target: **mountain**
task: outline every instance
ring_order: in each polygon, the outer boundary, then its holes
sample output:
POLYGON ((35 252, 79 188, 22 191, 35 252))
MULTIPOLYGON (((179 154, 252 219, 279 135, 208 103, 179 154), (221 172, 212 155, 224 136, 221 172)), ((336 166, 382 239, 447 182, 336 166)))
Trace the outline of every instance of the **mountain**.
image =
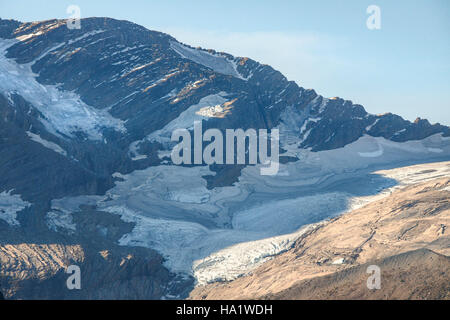
POLYGON ((291 238, 276 241, 271 238, 289 234, 305 224, 318 221, 344 211, 350 196, 372 193, 395 182, 380 178, 366 185, 369 169, 375 166, 394 166, 399 163, 448 160, 450 155, 450 127, 418 119, 412 123, 392 114, 374 115, 367 113, 362 106, 340 98, 325 98, 288 80, 279 72, 253 60, 182 44, 168 34, 148 30, 131 22, 104 18, 89 18, 81 20, 81 29, 68 29, 64 19, 25 23, 0 19, 0 225, 1 262, 0 283, 8 297, 33 298, 39 297, 58 298, 168 298, 186 296, 192 284, 239 276, 250 266, 286 249, 292 242, 291 238), (191 128, 195 120, 203 120, 203 129, 279 129, 281 146, 280 173, 273 177, 261 177, 255 166, 235 165, 179 166, 172 164, 168 155, 172 146, 170 136, 174 128, 191 128), (63 284, 64 268, 71 262, 82 264, 82 275, 95 284, 79 292, 63 292, 53 289, 63 284), (359 187, 342 192, 334 187, 339 179, 357 178, 359 187), (218 263, 224 258, 222 250, 232 245, 245 246, 231 252, 230 265, 218 263), (289 215, 293 208, 299 208, 299 202, 314 212, 289 215), (280 208, 287 214, 285 223, 273 223, 280 208), (146 289, 136 284, 144 275, 150 284, 146 289), (25 262, 15 255, 17 249, 33 262, 25 262), (251 241, 258 241, 258 250, 251 250, 251 241), (47 284, 39 290, 35 288, 36 281, 47 284), (113 288, 107 279, 112 273, 115 280, 113 288), (329 191, 325 196, 319 195, 324 189, 329 191))
MULTIPOLYGON (((280 73, 270 67, 246 58, 237 58, 210 50, 199 50, 183 45, 168 35, 148 30, 130 22, 99 18, 82 19, 83 29, 67 29, 65 20, 54 20, 22 24, 15 21, 2 20, 0 28, 3 38, 19 40, 2 40, 2 50, 5 57, 16 62, 5 66, 2 62, 2 118, 8 120, 3 129, 9 132, 20 131, 25 143, 36 145, 36 140, 41 138, 60 147, 63 151, 54 158, 50 190, 23 190, 25 186, 17 186, 13 168, 2 166, 7 172, 1 186, 30 194, 38 200, 86 192, 103 192, 112 186, 111 174, 115 172, 130 172, 159 162, 155 155, 158 146, 145 139, 152 133, 163 128, 191 106, 197 104, 206 97, 229 103, 229 111, 208 120, 204 128, 272 128, 281 124, 288 127, 285 133, 295 137, 298 146, 316 151, 333 149, 345 146, 366 134, 399 142, 422 139, 440 132, 446 136, 450 136, 450 128, 419 119, 413 124, 393 114, 369 115, 361 106, 340 98, 326 99, 289 81, 280 73), (38 135, 32 140, 27 132, 38 135)), ((30 175, 23 185, 40 178, 30 175)), ((39 167, 39 157, 35 157, 34 168, 39 167)), ((31 150, 37 147, 22 146, 22 150, 31 150)), ((19 168, 18 175, 23 179, 23 168, 19 168)), ((50 148, 43 152, 55 153, 50 148)), ((6 145, 11 156, 10 146, 6 145)))

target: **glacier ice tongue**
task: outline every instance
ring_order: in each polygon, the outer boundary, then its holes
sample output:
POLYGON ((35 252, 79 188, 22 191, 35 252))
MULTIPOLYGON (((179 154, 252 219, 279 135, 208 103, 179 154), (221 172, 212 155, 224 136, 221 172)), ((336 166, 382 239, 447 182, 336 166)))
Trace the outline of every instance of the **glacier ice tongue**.
POLYGON ((79 96, 79 95, 73 92, 61 90, 56 85, 43 85, 37 82, 36 75, 32 72, 31 67, 34 63, 20 64, 11 59, 6 58, 6 50, 19 41, 12 39, 0 39, 0 92, 7 94, 10 93, 16 93, 20 95, 34 106, 42 114, 44 118, 40 119, 50 133, 60 136, 60 134, 70 137, 74 137, 74 133, 79 132, 83 132, 92 140, 100 140, 103 138, 102 133, 102 128, 108 127, 113 128, 118 131, 124 132, 125 128, 122 121, 111 116, 108 112, 97 109, 84 103, 79 96))
POLYGON ((20 195, 16 194, 11 194, 12 190, 8 191, 3 191, 0 195, 0 219, 4 220, 11 226, 19 226, 20 224, 17 218, 17 213, 21 211, 31 205, 31 204, 23 200, 20 195))

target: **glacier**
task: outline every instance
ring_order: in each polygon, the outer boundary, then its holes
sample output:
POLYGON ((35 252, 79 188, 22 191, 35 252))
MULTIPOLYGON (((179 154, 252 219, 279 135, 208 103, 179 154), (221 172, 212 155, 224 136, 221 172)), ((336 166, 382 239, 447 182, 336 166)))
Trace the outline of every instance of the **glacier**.
POLYGON ((448 160, 450 153, 450 139, 437 134, 423 140, 403 142, 394 142, 378 137, 364 136, 355 142, 338 149, 316 152, 303 149, 296 150, 300 160, 280 165, 280 173, 275 176, 260 176, 258 165, 244 168, 238 182, 231 186, 208 189, 202 176, 215 174, 206 166, 185 167, 172 165, 162 165, 134 171, 127 175, 116 174, 121 180, 103 196, 83 196, 53 200, 51 208, 76 214, 81 204, 95 204, 98 210, 119 215, 123 221, 135 223, 134 229, 130 233, 123 235, 118 244, 124 246, 141 246, 155 249, 163 255, 168 269, 176 273, 193 275, 198 284, 233 279, 249 272, 256 266, 291 247, 296 240, 328 219, 390 194, 395 189, 416 181, 450 174, 450 166, 443 166, 424 174, 418 175, 417 171, 407 172, 400 169, 376 171, 387 166, 402 166, 415 161, 430 160, 430 148, 439 148, 448 160), (383 155, 378 157, 365 157, 364 153, 376 152, 383 145, 383 155))
POLYGON ((31 70, 32 65, 39 59, 52 50, 56 50, 59 46, 57 45, 42 55, 36 60, 26 64, 18 64, 14 60, 6 58, 6 53, 7 49, 19 41, 15 39, 0 39, 0 92, 10 96, 11 93, 17 93, 30 103, 44 116, 39 119, 50 133, 60 137, 74 137, 74 133, 79 132, 85 133, 88 138, 92 140, 103 140, 102 128, 109 127, 122 132, 126 131, 122 120, 114 118, 106 111, 97 109, 84 103, 78 94, 70 91, 61 90, 56 85, 42 85, 36 79, 37 75, 31 70))

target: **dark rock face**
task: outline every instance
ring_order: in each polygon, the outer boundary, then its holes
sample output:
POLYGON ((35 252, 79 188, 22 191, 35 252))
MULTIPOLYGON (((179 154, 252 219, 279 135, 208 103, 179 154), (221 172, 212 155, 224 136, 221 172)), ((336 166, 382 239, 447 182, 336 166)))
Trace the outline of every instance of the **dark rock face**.
MULTIPOLYGON (((87 168, 75 161, 57 153, 31 140, 26 133, 31 126, 37 132, 41 132, 43 137, 68 148, 79 148, 46 132, 44 127, 36 118, 40 116, 22 97, 17 95, 13 96, 14 106, 13 108, 4 97, 0 94, 0 116, 5 120, 0 129, 1 140, 0 145, 0 151, 3 155, 0 160, 0 184, 3 190, 9 190, 14 189, 21 194, 25 194, 29 201, 45 201, 63 196, 68 193, 75 194, 98 193, 104 191, 112 185, 112 178, 99 172, 95 173, 92 169, 87 168)), ((95 161, 88 158, 92 163, 100 163, 95 161)), ((95 152, 90 154, 94 156, 95 152)))
MULTIPOLYGON (((426 119, 419 122, 412 123, 396 115, 390 113, 382 115, 374 115, 368 114, 362 106, 353 104, 350 101, 339 98, 332 98, 322 105, 323 111, 317 111, 317 107, 312 107, 310 113, 312 117, 320 118, 320 120, 309 123, 306 129, 312 129, 307 139, 303 141, 301 146, 306 148, 311 147, 313 151, 317 151, 333 149, 342 147, 360 138, 364 133, 376 137, 383 137, 389 140, 400 142, 411 140, 420 140, 434 134, 442 132, 447 137, 450 133, 449 128, 445 126, 438 124, 431 125, 426 119)), ((316 105, 323 104, 323 98, 319 97, 316 105)))
POLYGON ((13 37, 13 33, 15 29, 19 27, 22 24, 18 21, 12 20, 6 20, 0 19, 0 37, 3 38, 9 39, 13 37))
MULTIPOLYGON (((32 101, 28 101, 18 90, 0 90, 0 192, 12 190, 32 205, 18 214, 21 227, 13 230, 0 220, 0 243, 9 243, 12 238, 27 242, 38 242, 62 241, 67 244, 77 241, 82 244, 88 236, 87 248, 100 239, 95 232, 62 237, 59 233, 49 230, 44 221, 52 200, 67 196, 103 194, 114 185, 113 173, 118 172, 124 174, 161 163, 158 152, 162 147, 160 143, 147 140, 147 136, 162 128, 189 108, 208 96, 226 92, 228 101, 222 116, 211 118, 203 124, 203 129, 213 128, 272 129, 284 122, 288 108, 295 115, 294 122, 299 129, 296 136, 300 147, 317 151, 338 148, 355 141, 365 134, 397 141, 418 140, 440 132, 449 137, 450 128, 420 119, 412 123, 392 114, 370 115, 361 106, 340 98, 327 99, 288 80, 278 71, 250 59, 184 46, 167 34, 148 30, 130 22, 104 18, 82 19, 80 31, 68 29, 64 20, 52 20, 29 23, 0 19, 0 43, 20 39, 6 50, 6 58, 24 67, 29 65, 38 83, 44 86, 56 86, 60 91, 76 93, 85 105, 93 108, 85 113, 98 112, 112 117, 123 124, 124 131, 102 123, 95 127, 101 134, 101 139, 93 139, 81 128, 70 135, 65 132, 50 129, 46 123, 51 122, 32 101), (47 145, 56 146, 64 150, 64 154, 31 139, 33 135, 45 140, 47 145), (129 147, 134 143, 140 154, 148 157, 134 159, 129 147)), ((124 249, 111 245, 120 238, 118 234, 108 245, 113 248, 111 265, 104 260, 86 268, 94 271, 104 267, 117 275, 118 280, 113 290, 105 284, 101 293, 93 289, 83 297, 99 297, 160 298, 171 290, 143 291, 130 282, 114 266, 125 254, 124 249), (122 295, 118 295, 122 286, 130 286, 122 295)), ((174 280, 161 265, 161 258, 155 252, 139 251, 129 274, 138 282, 141 276, 157 270, 165 282, 174 280), (148 255, 154 258, 150 264, 144 257, 148 255)), ((239 177, 242 166, 211 166, 218 175, 206 178, 209 187, 230 185, 239 177)), ((26 298, 34 284, 31 280, 16 297, 26 298)), ((55 282, 48 280, 48 298, 60 298, 50 294, 55 282)), ((189 280, 179 282, 181 287, 191 285, 189 280)), ((107 283, 105 279, 96 278, 93 282, 107 283)), ((93 258, 98 252, 89 252, 93 258)), ((117 227, 123 233, 125 227, 117 227)))

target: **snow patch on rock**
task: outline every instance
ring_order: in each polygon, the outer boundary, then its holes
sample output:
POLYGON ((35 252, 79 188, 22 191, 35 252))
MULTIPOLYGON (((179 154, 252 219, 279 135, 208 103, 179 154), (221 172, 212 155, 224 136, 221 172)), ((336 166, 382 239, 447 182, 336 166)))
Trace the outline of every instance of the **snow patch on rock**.
POLYGON ((211 69, 219 73, 232 76, 242 80, 248 80, 245 78, 237 71, 237 65, 234 60, 228 59, 228 57, 218 54, 213 54, 203 50, 191 48, 178 42, 172 41, 170 43, 171 48, 183 58, 187 59, 211 69))
POLYGON ((30 206, 31 204, 23 200, 20 195, 16 194, 12 194, 13 189, 9 191, 3 191, 0 195, 0 219, 4 220, 11 226, 19 226, 20 224, 17 218, 17 213, 30 206))
POLYGON ((57 144, 46 140, 41 137, 38 135, 31 132, 27 131, 27 135, 29 136, 31 140, 38 143, 51 150, 64 156, 67 156, 67 152, 63 149, 57 144))
POLYGON ((129 147, 129 153, 133 160, 140 156, 138 151, 139 147, 139 144, 146 140, 152 142, 158 142, 167 148, 175 144, 171 140, 172 133, 177 129, 186 129, 190 130, 193 129, 194 121, 210 120, 209 114, 205 114, 204 110, 208 110, 210 108, 219 108, 223 104, 229 100, 225 98, 230 94, 223 92, 218 92, 220 93, 208 95, 204 97, 196 104, 191 106, 187 109, 180 113, 178 117, 171 121, 162 128, 153 132, 146 137, 144 139, 132 142, 129 147))
POLYGON ((51 230, 56 231, 56 232, 62 230, 60 229, 66 230, 70 234, 76 231, 76 226, 73 220, 72 214, 68 212, 58 212, 52 211, 47 213, 46 217, 46 221, 47 225, 51 230))

